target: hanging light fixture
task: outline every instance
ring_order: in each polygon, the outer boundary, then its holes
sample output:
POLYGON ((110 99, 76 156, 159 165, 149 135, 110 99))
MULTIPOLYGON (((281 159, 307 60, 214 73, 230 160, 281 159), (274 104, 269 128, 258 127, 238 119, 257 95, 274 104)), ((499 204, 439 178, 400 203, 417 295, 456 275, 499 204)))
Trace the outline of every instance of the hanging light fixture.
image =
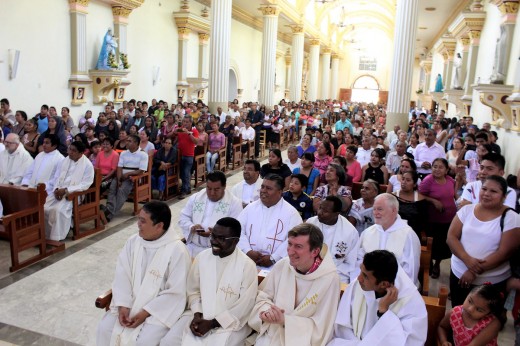
POLYGON ((323 4, 335 2, 337 0, 315 0, 316 3, 319 3, 323 4))
POLYGON ((346 19, 346 13, 345 8, 343 5, 342 8, 339 20, 337 24, 336 25, 341 28, 345 27, 347 26, 346 19))

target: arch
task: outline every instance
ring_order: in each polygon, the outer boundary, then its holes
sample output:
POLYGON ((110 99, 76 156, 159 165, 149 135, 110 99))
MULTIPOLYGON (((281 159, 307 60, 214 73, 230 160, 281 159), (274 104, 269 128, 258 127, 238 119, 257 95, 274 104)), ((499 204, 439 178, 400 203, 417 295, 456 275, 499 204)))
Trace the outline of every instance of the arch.
POLYGON ((379 95, 380 85, 376 78, 369 74, 365 74, 357 77, 354 81, 352 85, 352 93, 351 100, 354 101, 372 103, 377 103, 379 99, 379 95))
POLYGON ((229 76, 228 95, 228 101, 231 101, 238 97, 238 82, 237 77, 235 72, 231 67, 229 70, 229 76))

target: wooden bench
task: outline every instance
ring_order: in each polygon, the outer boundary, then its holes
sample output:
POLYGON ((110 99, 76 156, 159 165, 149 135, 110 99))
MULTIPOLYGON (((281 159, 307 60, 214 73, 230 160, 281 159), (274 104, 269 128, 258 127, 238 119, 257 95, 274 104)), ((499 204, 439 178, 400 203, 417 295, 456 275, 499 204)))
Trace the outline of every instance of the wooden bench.
POLYGON ((73 225, 73 239, 76 240, 98 232, 104 229, 104 226, 102 222, 101 210, 99 209, 100 201, 100 192, 102 176, 100 170, 96 168, 95 170, 94 181, 91 187, 84 191, 79 191, 68 194, 67 200, 72 201, 73 205, 72 223, 73 225), (94 220, 93 228, 83 231, 80 230, 80 225, 94 220))
POLYGON ((181 158, 179 150, 176 161, 173 164, 169 163, 166 166, 166 184, 164 194, 164 199, 167 200, 174 197, 174 196, 178 195, 179 191, 179 163, 181 158))
POLYGON ((202 184, 206 181, 206 161, 205 163, 207 149, 207 145, 202 146, 196 146, 194 154, 194 172, 193 176, 194 182, 194 187, 196 188, 202 184))
POLYGON ((236 137, 233 137, 232 148, 232 170, 236 170, 235 169, 240 167, 243 165, 242 154, 241 147, 242 149, 242 135, 240 135, 236 137))
POLYGON ((225 145, 218 150, 218 155, 219 155, 214 169, 217 170, 221 171, 225 173, 227 169, 227 159, 226 155, 227 149, 227 144, 228 138, 225 138, 225 145))
POLYGON ((2 203, 4 211, 4 215, 0 222, 0 238, 6 239, 10 241, 11 265, 9 269, 12 272, 27 266, 40 260, 54 253, 65 250, 65 246, 63 243, 46 239, 44 206, 47 195, 44 184, 40 184, 35 188, 29 188, 0 184, 0 199, 2 203), (21 261, 20 254, 24 251, 37 247, 38 253, 21 261))
POLYGON ((139 203, 143 202, 147 202, 152 199, 151 186, 151 173, 153 162, 153 154, 149 154, 148 161, 148 166, 147 171, 135 176, 130 176, 133 183, 133 187, 132 191, 129 196, 133 202, 133 215, 136 215, 140 212, 139 203))
POLYGON ((244 159, 246 160, 249 159, 255 159, 255 144, 254 140, 249 140, 251 141, 247 141, 247 152, 244 154, 246 155, 244 159))
POLYGON ((425 346, 434 346, 438 345, 437 328, 440 322, 445 315, 446 311, 446 305, 448 294, 448 288, 443 285, 439 289, 438 297, 427 296, 423 296, 423 300, 425 301, 428 317, 428 332, 426 341, 425 346))
POLYGON ((423 295, 428 296, 429 290, 429 272, 431 260, 433 239, 432 237, 422 237, 422 243, 425 245, 421 245, 420 265, 419 272, 419 280, 421 284, 422 291, 421 291, 423 295))
MULTIPOLYGON (((259 139, 258 137, 259 143, 259 156, 260 158, 265 156, 265 154, 267 143, 267 137, 266 132, 265 130, 261 130, 259 133, 259 139)), ((256 138, 255 139, 256 141, 256 138)))

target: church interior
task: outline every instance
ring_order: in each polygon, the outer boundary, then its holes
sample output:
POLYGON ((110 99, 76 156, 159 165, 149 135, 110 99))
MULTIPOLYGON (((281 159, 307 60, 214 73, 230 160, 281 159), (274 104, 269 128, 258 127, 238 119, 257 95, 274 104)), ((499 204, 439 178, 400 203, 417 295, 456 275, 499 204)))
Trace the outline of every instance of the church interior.
MULTIPOLYGON (((77 123, 90 110, 97 117, 108 102, 113 102, 117 111, 128 100, 163 100, 171 104, 202 101, 213 115, 220 106, 227 112, 229 103, 236 99, 240 105, 252 101, 271 108, 282 100, 300 102, 327 100, 384 105, 386 109, 386 130, 391 131, 395 124, 407 129, 411 110, 424 111, 429 114, 444 111, 446 119, 472 117, 475 125, 490 124, 506 160, 505 175, 519 173, 520 159, 515 148, 520 142, 520 39, 519 0, 56 0, 50 1, 2 0, 0 7, 0 43, 0 98, 7 98, 13 110, 24 110, 30 119, 39 113, 42 105, 70 108, 70 117, 77 123), (114 52, 103 65, 99 60, 108 36, 113 40, 114 52)), ((110 288, 118 254, 128 238, 138 230, 131 203, 126 203, 122 210, 103 231, 77 240, 66 239, 63 250, 24 268, 11 272, 10 241, 0 240, 0 345, 95 345, 96 327, 104 312, 93 305, 96 297, 110 288)), ((444 260, 439 279, 430 279, 429 295, 437 296, 442 286, 449 286, 450 264, 444 260)), ((513 345, 515 331, 510 317, 499 337, 499 345, 513 345)), ((187 200, 172 199, 167 201, 172 211, 172 227, 177 227, 179 215, 187 200)), ((228 188, 242 181, 242 168, 226 171, 228 188)))

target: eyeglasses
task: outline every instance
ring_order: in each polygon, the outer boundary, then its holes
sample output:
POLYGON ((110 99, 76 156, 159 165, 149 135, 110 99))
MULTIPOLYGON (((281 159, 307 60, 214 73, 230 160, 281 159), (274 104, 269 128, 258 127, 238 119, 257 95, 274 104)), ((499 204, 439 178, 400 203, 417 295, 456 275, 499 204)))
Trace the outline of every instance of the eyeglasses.
POLYGON ((18 144, 14 142, 4 141, 4 144, 11 145, 18 144))
POLYGON ((231 239, 239 239, 239 237, 233 237, 215 236, 214 234, 210 234, 209 238, 213 240, 215 240, 219 242, 223 242, 227 241, 231 239))

